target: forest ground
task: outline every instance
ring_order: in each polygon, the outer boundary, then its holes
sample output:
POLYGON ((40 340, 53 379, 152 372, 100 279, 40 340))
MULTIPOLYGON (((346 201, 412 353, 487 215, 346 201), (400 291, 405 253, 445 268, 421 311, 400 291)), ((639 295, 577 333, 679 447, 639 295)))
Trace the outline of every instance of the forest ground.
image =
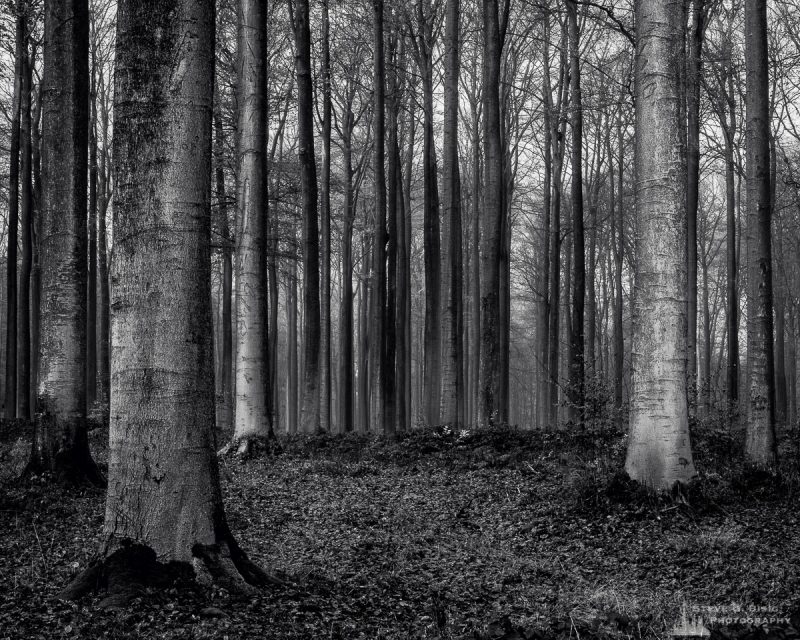
MULTIPOLYGON (((231 528, 253 559, 289 581, 290 586, 265 590, 254 597, 235 597, 220 589, 185 585, 149 592, 123 611, 100 609, 101 595, 72 604, 53 597, 97 553, 103 517, 103 493, 92 490, 60 490, 41 478, 22 485, 7 480, 0 488, 0 639, 69 638, 410 638, 522 639, 541 638, 668 638, 684 607, 722 607, 718 616, 746 616, 734 607, 760 606, 758 616, 792 619, 769 627, 709 625, 717 638, 800 638, 800 513, 797 508, 800 487, 796 465, 786 465, 782 483, 741 471, 739 439, 720 429, 705 428, 693 441, 701 480, 685 494, 654 499, 628 484, 618 472, 624 456, 624 437, 612 431, 549 434, 506 430, 460 434, 441 429, 416 432, 389 444, 357 436, 297 438, 285 443, 282 454, 248 461, 223 460, 221 473, 231 528)), ((8 424, 0 435, 0 467, 11 460, 14 447, 8 424)), ((100 428, 91 434, 95 456, 102 461, 105 435, 100 428)), ((784 448, 784 458, 797 460, 797 450, 784 448)), ((706 624, 715 613, 701 610, 706 624)))

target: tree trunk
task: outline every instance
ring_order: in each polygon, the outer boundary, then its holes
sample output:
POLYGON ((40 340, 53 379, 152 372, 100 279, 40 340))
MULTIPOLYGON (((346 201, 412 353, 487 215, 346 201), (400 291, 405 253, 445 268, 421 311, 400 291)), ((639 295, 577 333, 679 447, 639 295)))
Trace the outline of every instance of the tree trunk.
MULTIPOLYGON (((70 0, 65 2, 46 3, 44 17, 44 49, 42 161, 41 280, 41 314, 40 376, 37 395, 37 420, 29 470, 50 470, 63 480, 101 482, 101 476, 90 456, 86 428, 86 400, 87 206, 89 74, 88 51, 89 16, 87 0, 70 0)), ((139 152, 131 152, 137 162, 141 160, 139 152)))
POLYGON ((747 433, 745 451, 747 461, 755 466, 773 469, 777 463, 777 452, 775 435, 775 391, 773 337, 773 312, 771 230, 770 150, 769 143, 770 129, 767 21, 767 8, 764 0, 745 0, 745 41, 747 88, 746 97, 747 181, 748 284, 747 329, 747 364, 748 376, 747 433))
POLYGON ((637 5, 636 18, 638 38, 636 56, 636 211, 637 219, 632 362, 632 390, 629 441, 625 469, 631 478, 651 488, 665 491, 677 483, 687 483, 695 474, 689 438, 686 378, 686 182, 684 105, 681 85, 684 60, 684 15, 679 3, 663 3, 658 0, 643 0, 637 5))
POLYGON ((369 289, 368 285, 370 270, 370 248, 367 236, 362 236, 362 270, 360 282, 359 311, 359 365, 358 396, 359 432, 368 434, 370 426, 370 353, 371 345, 368 324, 370 301, 369 289))
POLYGON ((298 306, 297 257, 289 257, 289 265, 287 277, 287 384, 286 404, 287 426, 287 433, 294 436, 298 431, 298 407, 299 401, 298 376, 298 306))
POLYGON ((464 423, 464 385, 462 361, 463 356, 462 243, 460 179, 458 146, 459 92, 459 69, 460 65, 459 36, 460 0, 448 0, 446 9, 444 113, 443 169, 443 222, 444 250, 442 254, 442 281, 444 293, 442 308, 442 337, 444 352, 442 361, 440 422, 458 428, 464 423))
POLYGON ((699 194, 699 167, 700 111, 701 57, 706 9, 704 8, 705 0, 694 0, 691 4, 689 24, 687 60, 686 59, 687 143, 687 260, 688 296, 687 339, 689 411, 693 411, 697 405, 697 318, 698 314, 697 231, 698 198, 699 194))
POLYGON ((110 286, 108 258, 107 223, 107 214, 111 191, 107 162, 109 143, 108 109, 104 109, 101 115, 101 120, 103 143, 103 152, 100 157, 99 176, 100 197, 99 202, 98 227, 98 268, 99 290, 99 346, 98 377, 100 396, 105 403, 109 401, 110 383, 110 286))
POLYGON ((310 50, 309 0, 298 0, 291 3, 296 50, 295 64, 297 87, 298 121, 298 137, 303 220, 303 317, 303 339, 304 355, 301 428, 304 433, 312 434, 320 429, 320 351, 321 329, 320 324, 319 237, 317 205, 317 188, 316 165, 313 134, 314 130, 313 118, 314 100, 312 81, 310 50))
POLYGON ((271 431, 269 404, 269 353, 267 248, 268 234, 266 179, 267 139, 266 103, 267 99, 266 56, 267 10, 259 0, 240 0, 238 8, 239 26, 238 91, 238 176, 235 277, 236 295, 235 427, 231 446, 241 455, 248 455, 257 441, 269 438, 271 431))
POLYGON ((33 56, 29 57, 28 50, 29 35, 26 26, 25 47, 23 58, 20 134, 21 138, 21 156, 20 199, 22 254, 19 269, 17 321, 17 417, 26 420, 31 420, 31 284, 33 249, 33 227, 34 223, 32 169, 32 116, 31 109, 33 56))
POLYGON ((441 249, 437 166, 434 133, 434 84, 433 17, 430 0, 417 0, 418 22, 421 31, 418 48, 418 63, 422 77, 424 122, 423 127, 423 191, 425 298, 423 395, 423 419, 428 426, 439 424, 441 372, 441 354, 440 293, 441 289, 440 254, 441 249))
POLYGON ((117 86, 114 130, 115 208, 114 308, 109 479, 104 530, 106 558, 135 544, 144 545, 163 562, 176 561, 186 563, 230 589, 264 581, 265 573, 250 563, 231 535, 224 514, 214 442, 214 373, 210 290, 211 150, 214 9, 211 0, 140 3, 123 0, 119 3, 116 64, 119 75, 130 80, 117 86))
POLYGON ((482 74, 483 96, 483 127, 485 152, 484 175, 484 200, 482 213, 480 217, 481 259, 481 272, 480 276, 481 336, 478 423, 484 426, 496 424, 499 418, 502 372, 500 334, 500 266, 503 223, 503 156, 501 130, 499 89, 502 49, 498 0, 483 0, 483 57, 482 74))
POLYGON ((331 209, 330 190, 331 168, 331 139, 332 117, 331 91, 330 37, 329 0, 322 0, 322 77, 323 93, 322 142, 323 152, 321 172, 320 243, 320 258, 321 262, 320 277, 320 314, 321 318, 319 383, 320 387, 320 429, 324 432, 331 432, 331 249, 331 209))
POLYGON ((621 412, 623 401, 624 363, 623 301, 623 265, 625 241, 624 214, 624 139, 622 125, 622 115, 620 111, 617 118, 618 158, 618 185, 617 194, 618 202, 615 214, 617 236, 614 240, 615 299, 614 312, 614 407, 621 412))
POLYGON ((218 418, 218 428, 228 433, 233 425, 233 332, 232 311, 233 267, 232 263, 233 245, 228 218, 227 198, 224 168, 224 133, 220 114, 215 109, 214 118, 215 152, 215 176, 217 203, 217 209, 222 247, 222 297, 221 340, 222 344, 221 367, 221 383, 222 401, 218 418))
POLYGON ((97 107, 96 70, 96 46, 91 51, 90 86, 89 165, 88 241, 88 272, 87 311, 86 396, 87 406, 90 411, 97 396, 97 252, 98 172, 97 107))
POLYGON ((375 201, 372 254, 370 301, 369 351, 370 383, 370 430, 375 433, 393 432, 393 422, 385 411, 385 389, 389 367, 386 357, 386 339, 384 323, 386 314, 386 226, 387 208, 385 154, 385 66, 383 24, 384 4, 382 0, 373 0, 373 48, 374 52, 373 83, 373 146, 375 201))
POLYGON ((18 306, 17 283, 18 251, 20 146, 21 142, 20 126, 23 83, 24 59, 26 55, 26 42, 27 24, 24 0, 17 0, 16 7, 14 85, 13 96, 10 141, 9 181, 8 237, 6 260, 6 303, 6 344, 4 414, 6 419, 12 420, 17 417, 16 409, 17 389, 17 320, 18 306))
POLYGON ((570 89, 571 103, 570 107, 572 136, 571 163, 572 172, 571 179, 573 268, 572 301, 572 326, 570 334, 570 363, 568 416, 573 420, 579 422, 583 418, 585 364, 584 359, 584 311, 586 291, 585 246, 583 211, 583 181, 582 177, 583 119, 580 79, 579 40, 576 0, 567 0, 567 8, 570 60, 570 89))
POLYGON ((349 104, 345 114, 343 149, 344 193, 344 207, 341 256, 341 270, 342 286, 339 329, 340 342, 339 365, 339 433, 351 432, 355 426, 353 401, 354 397, 353 290, 353 269, 352 246, 355 213, 352 154, 352 139, 354 115, 349 104))

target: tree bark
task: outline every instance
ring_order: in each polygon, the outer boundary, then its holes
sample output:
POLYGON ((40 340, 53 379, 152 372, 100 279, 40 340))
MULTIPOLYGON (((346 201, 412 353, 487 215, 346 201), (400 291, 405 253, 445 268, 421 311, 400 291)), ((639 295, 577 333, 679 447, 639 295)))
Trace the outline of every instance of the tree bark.
POLYGON ((266 104, 267 98, 266 58, 267 10, 259 0, 240 0, 238 7, 239 34, 238 85, 238 176, 235 277, 236 295, 235 426, 231 447, 240 455, 248 455, 252 447, 271 435, 269 404, 269 353, 267 248, 268 230, 266 180, 267 138, 266 104))
POLYGON ((25 43, 23 59, 20 131, 21 139, 20 212, 22 254, 19 269, 17 320, 17 417, 26 420, 31 419, 31 280, 32 273, 34 222, 32 170, 32 115, 31 111, 32 93, 32 72, 33 56, 28 53, 30 38, 26 26, 25 43))
POLYGON ((440 422, 458 428, 464 423, 464 385, 462 361, 463 357, 462 238, 460 180, 458 143, 460 53, 459 49, 460 24, 460 0, 448 0, 446 8, 444 113, 443 170, 443 222, 444 250, 442 254, 442 283, 444 291, 442 310, 442 332, 443 352, 441 382, 440 422))
POLYGON ((295 65, 297 86, 298 122, 298 137, 303 220, 303 317, 303 340, 304 356, 301 425, 302 432, 309 434, 316 433, 320 427, 320 351, 321 329, 320 325, 319 234, 319 224, 317 206, 317 175, 313 133, 313 108, 314 100, 310 56, 309 0, 292 0, 290 4, 295 38, 295 65))
POLYGON ((97 52, 93 42, 91 54, 90 85, 89 165, 88 241, 88 243, 87 323, 86 384, 87 407, 90 411, 97 397, 97 286, 98 282, 97 259, 98 165, 96 67, 97 52))
POLYGON ((583 210, 583 181, 582 177, 583 121, 580 75, 579 36, 576 0, 567 0, 567 9, 570 58, 570 89, 571 103, 570 107, 572 136, 571 159, 572 174, 571 179, 572 233, 573 263, 572 306, 570 339, 570 362, 568 415, 573 421, 580 422, 583 416, 585 363, 584 358, 584 312, 586 291, 585 242, 583 210))
POLYGON ((104 530, 106 559, 133 543, 149 547, 159 560, 186 563, 230 589, 248 590, 246 585, 264 582, 267 576, 247 559, 232 537, 225 519, 214 440, 214 368, 212 346, 210 231, 211 227, 211 148, 214 9, 212 1, 135 2, 123 0, 118 4, 117 73, 127 81, 116 83, 114 124, 115 232, 113 342, 109 479, 104 530))
POLYGON ((631 478, 650 488, 667 491, 676 483, 687 483, 695 474, 689 438, 686 377, 686 176, 683 80, 685 22, 681 3, 664 3, 657 0, 643 0, 637 5, 636 96, 636 263, 632 344, 632 390, 629 441, 625 469, 631 478))
POLYGON ((320 369, 319 373, 320 395, 320 429, 324 432, 331 432, 331 239, 331 200, 330 196, 331 168, 331 139, 332 117, 331 92, 330 37, 329 0, 322 0, 322 76, 323 93, 322 142, 323 152, 321 172, 320 243, 320 258, 321 262, 320 277, 320 314, 321 318, 320 337, 320 369))
POLYGON ((6 419, 12 420, 17 417, 16 409, 17 399, 17 324, 18 302, 17 280, 18 272, 18 246, 20 167, 20 153, 21 137, 20 126, 23 85, 24 58, 26 54, 26 42, 27 24, 24 0, 17 0, 16 7, 14 81, 10 141, 9 182, 8 237, 6 259, 6 303, 6 344, 4 413, 6 419))
POLYGON ((697 228, 700 164, 699 142, 700 138, 700 91, 702 67, 701 59, 707 9, 704 0, 694 0, 691 4, 689 24, 686 79, 687 83, 686 98, 687 102, 687 257, 688 297, 687 338, 689 406, 691 412, 697 404, 697 318, 698 313, 697 228))
POLYGON ((37 393, 37 420, 29 469, 50 471, 63 480, 101 482, 101 476, 89 453, 86 425, 87 408, 86 402, 87 210, 88 133, 89 123, 89 21, 87 0, 46 3, 44 17, 44 70, 42 100, 42 180, 43 184, 40 257, 41 261, 41 315, 40 376, 37 393))
POLYGON ((747 87, 746 102, 748 278, 747 333, 747 362, 748 380, 747 431, 745 453, 747 461, 756 466, 771 469, 778 463, 775 433, 775 387, 773 337, 772 251, 771 246, 770 129, 767 21, 767 9, 765 0, 745 0, 745 42, 747 87))
POLYGON ((385 89, 386 83, 383 23, 384 19, 384 4, 382 0, 373 0, 373 100, 373 147, 375 202, 372 253, 370 303, 369 350, 370 384, 370 430, 375 433, 394 432, 393 420, 387 415, 385 387, 390 366, 386 357, 386 342, 385 328, 387 291, 386 286, 386 229, 387 207, 385 155, 385 89))
POLYGON ((501 130, 499 86, 502 49, 498 0, 483 0, 483 58, 482 73, 483 95, 483 127, 485 152, 484 175, 484 200, 482 213, 480 217, 481 259, 480 289, 481 323, 481 336, 478 423, 484 426, 495 425, 499 419, 502 372, 500 334, 500 265, 503 223, 503 156, 501 130))

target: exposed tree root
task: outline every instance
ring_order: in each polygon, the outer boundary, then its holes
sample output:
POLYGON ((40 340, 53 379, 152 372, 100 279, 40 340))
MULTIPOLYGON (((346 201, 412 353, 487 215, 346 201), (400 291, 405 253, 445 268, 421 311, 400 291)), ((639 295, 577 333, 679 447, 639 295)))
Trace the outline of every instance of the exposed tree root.
POLYGON ((120 548, 104 558, 94 561, 58 594, 58 598, 66 600, 76 600, 92 593, 101 593, 105 595, 99 606, 103 608, 126 608, 134 598, 144 595, 147 589, 162 589, 178 584, 189 586, 193 581, 208 586, 215 584, 235 594, 250 595, 263 586, 285 586, 285 582, 267 573, 251 561, 231 538, 221 544, 209 545, 196 545, 192 550, 193 558, 191 564, 184 562, 172 562, 165 564, 158 561, 155 551, 147 546, 127 540, 122 541, 120 548))
POLYGON ((250 436, 237 438, 233 438, 228 444, 218 451, 218 455, 222 457, 233 456, 241 460, 247 460, 269 455, 279 455, 282 451, 282 447, 274 435, 267 436, 250 436))

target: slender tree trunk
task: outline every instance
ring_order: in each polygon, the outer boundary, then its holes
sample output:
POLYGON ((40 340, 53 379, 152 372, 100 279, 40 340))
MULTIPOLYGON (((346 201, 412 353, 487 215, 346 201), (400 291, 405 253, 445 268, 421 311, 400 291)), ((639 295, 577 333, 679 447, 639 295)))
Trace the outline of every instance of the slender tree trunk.
POLYGON ((224 133, 220 114, 216 110, 214 114, 215 156, 215 187, 217 199, 217 209, 222 248, 222 274, 221 337, 222 346, 221 365, 221 384, 222 400, 218 420, 218 427, 227 433, 233 425, 233 324, 232 319, 233 267, 232 263, 233 243, 228 218, 227 198, 224 168, 224 133))
POLYGON ((314 129, 313 118, 314 93, 313 95, 310 51, 309 0, 291 1, 296 51, 295 56, 298 114, 298 137, 303 220, 303 316, 303 341, 304 355, 301 428, 304 433, 316 433, 320 427, 320 342, 321 338, 320 315, 319 223, 317 208, 317 175, 313 134, 314 129))
POLYGON ((239 27, 238 90, 239 94, 238 123, 238 180, 236 234, 236 336, 234 434, 231 444, 239 455, 248 455, 256 440, 268 438, 271 432, 269 405, 269 353, 267 248, 268 232, 266 178, 267 145, 266 114, 267 88, 266 65, 267 12, 261 0, 240 0, 238 8, 239 27))
POLYGON ((8 238, 6 258, 6 303, 6 344, 4 414, 7 419, 12 420, 17 417, 16 409, 17 389, 17 316, 18 308, 17 281, 20 168, 20 150, 21 138, 20 127, 23 81, 24 59, 26 55, 26 42, 27 24, 24 0, 17 0, 16 7, 14 89, 12 101, 12 112, 10 142, 9 181, 8 238))
POLYGON ((358 397, 359 431, 368 434, 370 427, 370 351, 372 347, 368 325, 370 302, 369 288, 368 286, 370 270, 370 244, 366 236, 362 236, 362 270, 360 282, 359 311, 359 379, 358 397))
POLYGON ((777 463, 777 452, 775 435, 775 381, 774 377, 771 223, 770 152, 769 142, 770 130, 767 19, 767 8, 764 0, 745 0, 745 41, 747 86, 746 99, 748 275, 747 338, 748 399, 747 414, 747 432, 745 452, 748 462, 758 467, 773 468, 777 463))
POLYGON ((583 139, 583 119, 580 76, 579 37, 576 0, 567 0, 567 7, 570 59, 571 128, 572 132, 571 165, 572 245, 573 249, 572 322, 570 346, 569 404, 568 415, 572 420, 581 421, 583 417, 585 365, 584 356, 584 313, 586 290, 585 244, 584 240, 582 159, 583 139))
MULTIPOLYGON (((29 470, 50 470, 63 480, 101 482, 101 475, 91 458, 88 446, 86 419, 87 195, 89 107, 89 17, 87 0, 71 0, 45 4, 44 35, 43 119, 41 255, 41 314, 40 377, 37 396, 37 420, 29 470)), ((139 152, 130 154, 140 161, 139 152)))
MULTIPOLYGON (((618 160, 618 186, 617 193, 618 203, 614 217, 616 221, 616 238, 613 238, 614 246, 615 294, 614 318, 614 405, 617 410, 621 410, 623 403, 624 357, 623 306, 623 266, 625 239, 624 216, 624 177, 624 141, 621 111, 617 116, 618 160)), ((613 164, 611 157, 609 162, 613 164)))
POLYGON ((26 420, 31 420, 31 285, 33 250, 33 227, 34 223, 32 171, 32 116, 31 109, 32 87, 32 59, 28 53, 29 37, 26 30, 25 52, 23 56, 21 118, 20 124, 21 148, 20 202, 22 253, 19 268, 17 330, 17 417, 26 420))
POLYGON ((637 219, 632 362, 632 390, 629 440, 625 469, 631 478, 653 489, 670 489, 676 482, 687 483, 695 474, 689 437, 686 374, 686 183, 684 105, 681 84, 683 79, 685 22, 681 3, 664 3, 657 0, 643 0, 637 4, 636 19, 638 38, 636 56, 636 209, 637 219))
POLYGON ((699 166, 700 110, 701 58, 705 17, 705 0, 692 0, 691 5, 689 23, 686 79, 687 121, 688 125, 687 136, 687 257, 688 299, 687 338, 689 410, 694 411, 697 404, 697 323, 698 308, 697 239, 697 225, 699 182, 699 166))
POLYGON ((322 138, 323 154, 321 172, 320 242, 320 313, 321 317, 319 382, 320 386, 320 429, 325 432, 331 431, 331 249, 331 207, 330 190, 331 168, 331 139, 332 117, 331 91, 330 37, 329 0, 322 0, 322 75, 323 97, 322 138))
POLYGON ((415 116, 414 99, 408 99, 408 110, 409 136, 407 146, 403 179, 404 225, 403 247, 404 253, 402 259, 398 256, 399 267, 404 271, 405 283, 404 293, 405 299, 404 309, 398 308, 399 313, 404 313, 404 325, 407 354, 405 362, 406 398, 406 428, 410 428, 412 419, 412 356, 413 351, 412 332, 412 316, 411 277, 412 199, 411 187, 415 146, 416 121, 415 116))
POLYGON ((294 436, 298 431, 298 407, 299 403, 298 374, 298 327, 297 258, 290 257, 287 279, 287 365, 288 372, 287 381, 286 409, 287 421, 287 433, 294 436))
POLYGON ((339 431, 343 433, 353 431, 355 423, 353 410, 354 388, 353 302, 353 286, 352 282, 353 272, 352 241, 355 212, 353 184, 352 145, 352 135, 354 115, 349 105, 345 114, 343 149, 344 188, 344 207, 341 258, 341 268, 342 286, 339 329, 340 342, 339 365, 339 431))
POLYGON ((729 92, 728 102, 730 111, 728 127, 724 129, 726 173, 726 260, 727 346, 728 357, 727 366, 727 410, 729 426, 733 422, 738 410, 739 362, 739 342, 738 338, 739 326, 739 302, 737 281, 738 271, 737 248, 737 220, 735 186, 735 165, 733 148, 736 124, 735 104, 729 92))
POLYGON ((87 406, 90 410, 97 397, 97 243, 98 180, 97 102, 96 77, 96 47, 93 47, 91 54, 90 82, 89 164, 88 242, 88 256, 87 315, 86 392, 87 406))
POLYGON ((393 432, 393 423, 386 414, 385 395, 389 365, 386 361, 386 339, 384 323, 386 314, 386 226, 387 208, 385 154, 385 64, 383 22, 384 0, 373 0, 373 47, 374 53, 373 86, 373 127, 375 202, 372 255, 369 340, 370 348, 370 430, 376 433, 393 432))
MULTIPOLYGON (((400 148, 397 130, 400 105, 400 87, 406 83, 401 65, 397 72, 394 88, 395 94, 392 99, 392 126, 394 130, 394 145, 390 151, 394 156, 394 176, 389 177, 395 182, 395 213, 396 219, 394 224, 396 255, 395 274, 394 333, 396 342, 395 357, 395 384, 396 392, 394 402, 396 417, 396 428, 399 433, 410 429, 410 408, 407 399, 410 389, 410 379, 407 374, 407 368, 410 361, 411 344, 408 338, 409 334, 406 322, 408 301, 410 297, 410 284, 407 275, 408 251, 408 241, 406 235, 406 216, 411 215, 406 209, 406 204, 400 148)), ((413 125, 408 127, 408 134, 412 147, 414 130, 413 125)), ((401 63, 405 60, 404 51, 398 56, 401 63)))
POLYGON ((387 216, 387 230, 386 301, 383 320, 384 332, 384 376, 382 389, 384 410, 384 435, 393 436, 398 428, 397 418, 399 398, 397 394, 397 336, 396 329, 398 230, 398 204, 402 190, 400 170, 400 156, 398 138, 398 90, 398 35, 396 29, 392 29, 389 38, 389 71, 388 86, 389 90, 388 111, 389 121, 388 125, 387 216))
POLYGON ((540 273, 540 311, 537 329, 539 346, 538 354, 539 362, 539 370, 536 426, 541 429, 546 428, 548 420, 548 402, 549 372, 548 363, 549 341, 549 322, 551 310, 549 294, 550 281, 552 277, 549 252, 551 223, 552 159, 553 161, 552 146, 552 91, 550 79, 550 54, 549 49, 550 31, 550 17, 547 10, 543 8, 543 37, 542 46, 544 103, 543 107, 544 159, 544 177, 542 189, 543 204, 542 209, 542 239, 540 273))
POLYGON ((100 397, 104 403, 108 403, 110 388, 110 286, 108 258, 107 223, 107 214, 111 191, 109 185, 110 181, 107 163, 109 140, 108 112, 104 109, 101 115, 101 120, 103 143, 103 151, 100 158, 99 175, 98 249, 99 309, 99 343, 98 376, 100 397))

